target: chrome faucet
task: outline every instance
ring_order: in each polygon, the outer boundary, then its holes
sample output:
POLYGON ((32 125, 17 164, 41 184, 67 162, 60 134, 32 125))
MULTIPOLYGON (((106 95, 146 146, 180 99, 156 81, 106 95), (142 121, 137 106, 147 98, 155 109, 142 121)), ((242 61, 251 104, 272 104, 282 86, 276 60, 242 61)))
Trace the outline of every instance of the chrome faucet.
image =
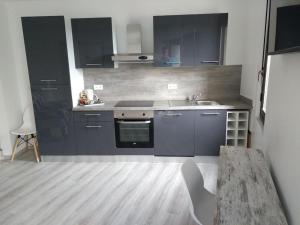
POLYGON ((199 96, 197 95, 192 95, 192 97, 191 101, 197 101, 199 98, 199 96))

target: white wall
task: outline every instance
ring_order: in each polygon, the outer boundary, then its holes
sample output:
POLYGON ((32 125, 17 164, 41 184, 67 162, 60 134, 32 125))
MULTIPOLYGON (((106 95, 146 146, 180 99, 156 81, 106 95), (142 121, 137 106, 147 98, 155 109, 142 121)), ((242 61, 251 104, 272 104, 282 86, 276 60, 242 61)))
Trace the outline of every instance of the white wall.
POLYGON ((253 100, 253 109, 251 114, 250 129, 252 133, 252 148, 263 149, 263 126, 259 118, 260 108, 261 81, 258 80, 258 74, 261 69, 262 64, 265 21, 266 8, 267 0, 253 0, 248 2, 248 12, 246 15, 247 18, 245 27, 246 27, 245 34, 247 38, 245 41, 245 56, 243 60, 243 67, 241 87, 241 94, 253 100))
POLYGON ((243 29, 240 31, 243 32, 242 41, 243 45, 242 49, 243 51, 240 61, 243 66, 242 70, 241 91, 241 95, 245 96, 253 101, 253 109, 251 114, 250 129, 252 133, 252 147, 260 149, 264 148, 263 147, 263 127, 260 121, 259 117, 259 113, 260 105, 259 100, 261 89, 260 83, 258 80, 258 74, 261 69, 263 50, 264 33, 266 6, 266 0, 253 0, 249 1, 241 1, 244 7, 240 9, 243 14, 243 29))
POLYGON ((252 0, 247 2, 247 10, 244 15, 246 19, 244 33, 245 31, 244 48, 243 69, 241 87, 241 93, 242 95, 251 99, 255 99, 255 95, 256 91, 258 73, 261 68, 262 57, 263 51, 264 29, 265 24, 264 24, 266 8, 266 0, 252 0))
POLYGON ((300 113, 300 106, 296 103, 299 102, 300 91, 299 87, 300 81, 300 54, 290 54, 279 56, 272 56, 266 118, 264 127, 259 120, 260 96, 261 84, 258 80, 258 72, 261 66, 264 30, 264 21, 266 5, 266 1, 254 0, 249 3, 249 9, 246 24, 246 35, 248 38, 245 44, 245 56, 243 60, 243 66, 241 94, 251 98, 254 102, 254 109, 251 116, 252 147, 264 150, 267 157, 280 193, 280 196, 286 210, 290 225, 296 225, 300 224, 300 197, 299 193, 300 187, 300 174, 299 170, 300 146, 300 121, 299 117, 300 113))
POLYGON ((0 40, 0 94, 1 97, 0 102, 0 146, 3 150, 5 155, 9 155, 11 151, 15 137, 9 134, 9 132, 14 129, 17 128, 21 121, 22 111, 22 107, 21 105, 17 78, 16 76, 15 69, 16 65, 14 59, 11 49, 12 44, 10 39, 9 32, 8 22, 6 12, 7 12, 4 4, 0 2, 0 27, 1 31, 0 40))
POLYGON ((300 90, 299 86, 300 82, 300 53, 283 55, 272 56, 270 71, 270 78, 265 127, 264 131, 265 141, 265 151, 268 158, 280 191, 282 194, 282 199, 287 210, 290 221, 290 225, 300 225, 300 196, 299 192, 300 188, 300 170, 299 166, 300 152, 300 106, 299 102, 300 90))

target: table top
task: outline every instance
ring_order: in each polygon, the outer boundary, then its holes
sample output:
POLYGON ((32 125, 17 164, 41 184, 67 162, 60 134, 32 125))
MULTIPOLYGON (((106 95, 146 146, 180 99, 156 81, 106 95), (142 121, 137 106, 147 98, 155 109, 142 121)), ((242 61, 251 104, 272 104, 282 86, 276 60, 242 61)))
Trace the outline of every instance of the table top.
POLYGON ((281 204, 267 164, 262 151, 237 147, 229 147, 221 147, 219 165, 217 191, 217 208, 216 225, 287 225, 286 217, 283 212, 281 204))

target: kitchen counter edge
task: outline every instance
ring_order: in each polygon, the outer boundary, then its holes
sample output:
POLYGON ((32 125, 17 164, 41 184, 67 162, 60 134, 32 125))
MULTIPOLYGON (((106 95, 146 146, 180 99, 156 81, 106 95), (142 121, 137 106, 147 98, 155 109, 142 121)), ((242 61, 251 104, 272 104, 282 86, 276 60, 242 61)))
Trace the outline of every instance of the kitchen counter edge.
POLYGON ((168 101, 169 100, 161 101, 154 101, 154 105, 151 107, 114 107, 114 105, 118 102, 116 101, 109 101, 105 102, 105 104, 101 106, 97 105, 93 106, 75 106, 72 111, 79 111, 77 112, 84 111, 101 111, 132 110, 154 110, 158 111, 162 110, 163 111, 168 110, 172 111, 173 110, 200 110, 211 109, 211 110, 215 109, 236 110, 248 110, 252 109, 252 105, 245 101, 240 99, 236 100, 222 100, 217 102, 221 103, 219 105, 199 106, 169 106, 168 101))

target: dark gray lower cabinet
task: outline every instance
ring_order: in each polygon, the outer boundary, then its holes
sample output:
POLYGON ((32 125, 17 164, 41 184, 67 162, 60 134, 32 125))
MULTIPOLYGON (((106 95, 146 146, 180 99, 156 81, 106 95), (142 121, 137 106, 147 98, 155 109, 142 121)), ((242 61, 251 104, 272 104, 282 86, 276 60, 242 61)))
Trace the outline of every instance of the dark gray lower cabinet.
POLYGON ((39 86, 31 86, 31 90, 34 109, 35 119, 36 124, 38 141, 41 155, 71 155, 76 154, 76 150, 74 142, 75 132, 74 134, 73 121, 72 103, 71 94, 71 87, 63 85, 41 85, 39 86))
POLYGON ((37 131, 39 146, 40 151, 41 155, 76 155, 76 147, 74 141, 75 136, 73 124, 73 114, 71 110, 61 108, 57 109, 40 110, 35 105, 35 119, 37 131))
POLYGON ((160 156, 193 156, 195 147, 195 111, 156 111, 154 119, 154 137, 155 155, 160 156))
POLYGON ((220 146, 225 144, 226 126, 226 110, 197 110, 196 113, 196 123, 195 134, 196 144, 195 155, 210 156, 215 156, 219 155, 220 146))
POLYGON ((111 155, 115 154, 115 135, 113 117, 112 112, 76 112, 75 119, 76 140, 77 144, 77 155, 111 155))
MULTIPOLYGON (((192 156, 196 155, 205 156, 215 156, 219 155, 220 146, 225 144, 226 124, 226 110, 185 110, 181 111, 155 111, 154 120, 154 154, 157 156, 192 156)), ((113 113, 109 111, 100 112, 96 111, 88 112, 74 112, 74 116, 75 120, 74 125, 76 136, 77 149, 76 153, 80 155, 112 155, 116 154, 121 155, 149 155, 153 154, 153 148, 116 148, 115 139, 115 131, 113 117, 113 113)))

